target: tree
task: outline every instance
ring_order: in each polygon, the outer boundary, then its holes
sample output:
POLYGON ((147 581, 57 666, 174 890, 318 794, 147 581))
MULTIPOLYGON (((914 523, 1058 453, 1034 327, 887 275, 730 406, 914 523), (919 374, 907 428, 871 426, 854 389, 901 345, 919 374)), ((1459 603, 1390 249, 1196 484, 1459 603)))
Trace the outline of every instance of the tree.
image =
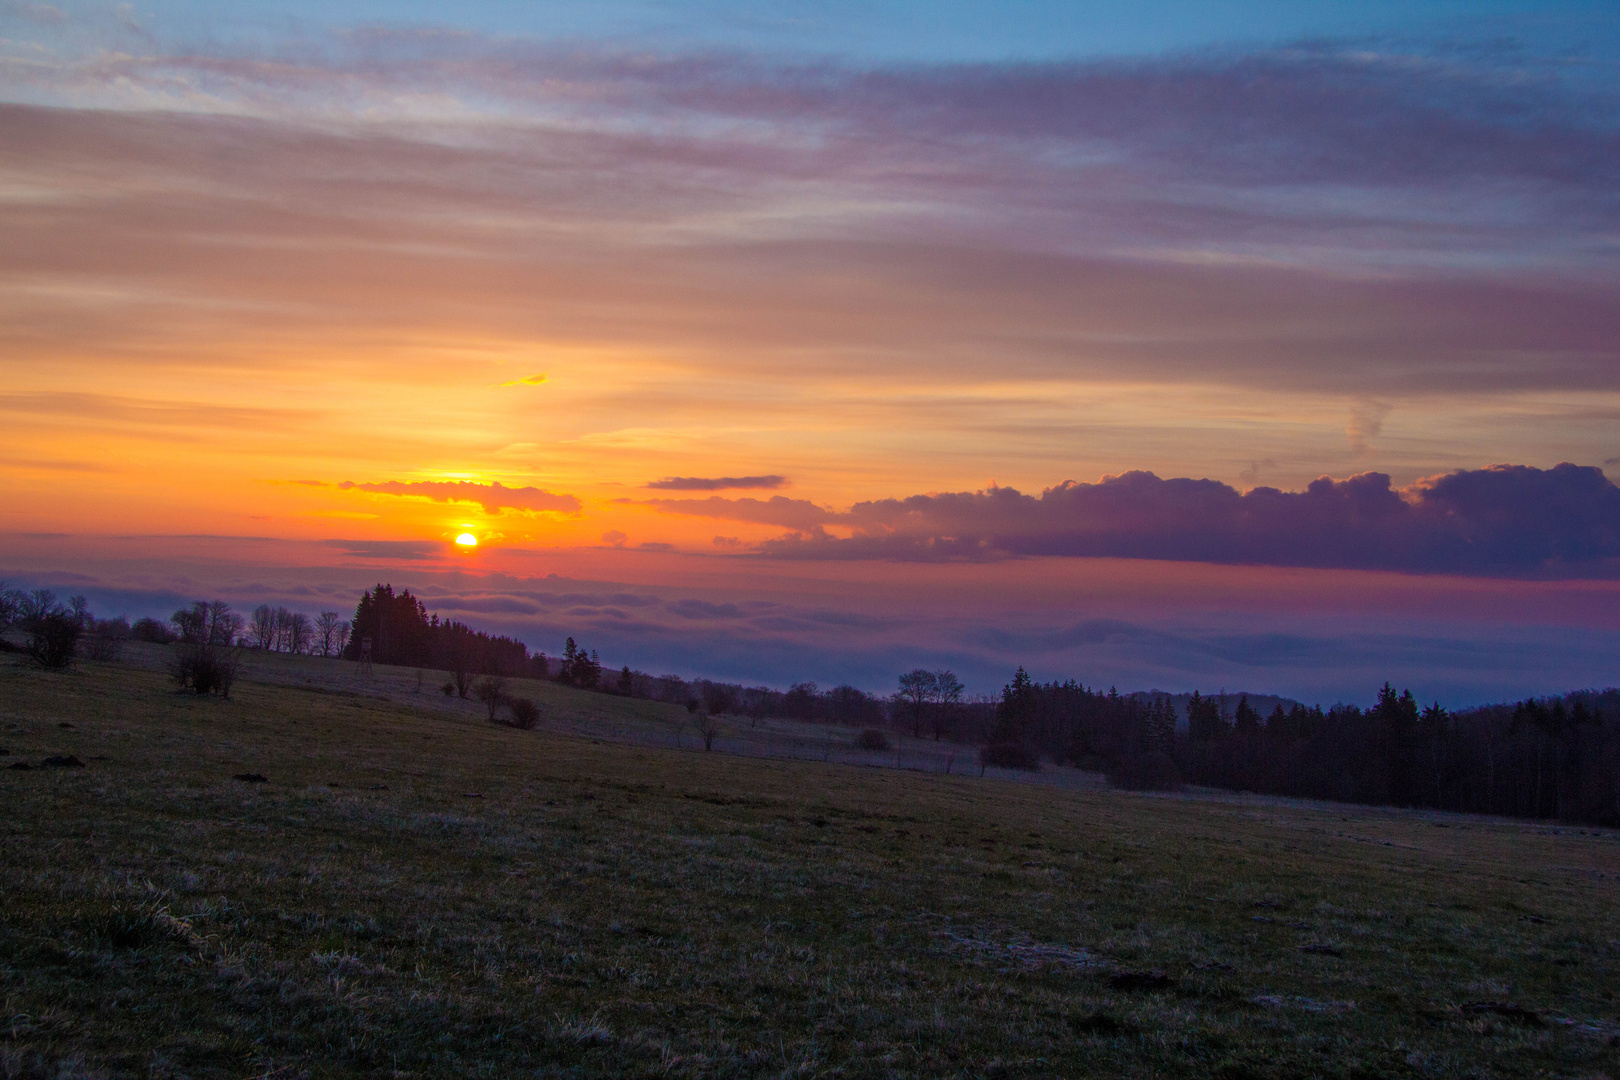
POLYGON ((702 689, 702 695, 703 707, 706 712, 717 716, 732 711, 734 704, 734 700, 728 687, 718 683, 710 682, 704 682, 702 689))
POLYGON ((998 703, 987 745, 980 750, 981 771, 987 765, 1033 770, 1039 767, 1039 755, 1028 747, 1028 739, 1040 705, 1040 692, 1025 669, 1020 666, 1015 673, 1014 680, 1003 688, 1002 700, 998 703))
POLYGON ((341 651, 340 633, 345 624, 340 614, 335 611, 323 611, 317 617, 314 624, 314 646, 322 657, 329 657, 341 651))
POLYGON ((600 681, 602 666, 595 652, 588 653, 577 645, 574 638, 570 637, 566 640, 563 660, 556 680, 561 683, 585 689, 597 689, 600 681))
POLYGON ((939 690, 937 677, 934 672, 919 668, 899 676, 899 689, 897 697, 911 715, 913 738, 920 738, 926 708, 935 698, 939 690))
POLYGON ((1432 805, 1438 807, 1443 805, 1443 770, 1448 730, 1449 713, 1436 701, 1423 711, 1419 719, 1420 738, 1426 749, 1432 805))
POLYGON ((171 643, 174 639, 174 634, 170 627, 160 620, 149 617, 143 617, 135 622, 131 631, 131 635, 135 640, 164 645, 171 643))
POLYGON ((478 681, 474 691, 477 699, 486 705, 488 712, 488 718, 491 723, 497 722, 497 711, 507 701, 506 688, 507 684, 505 679, 498 676, 486 676, 478 681))
POLYGON ((951 670, 946 669, 935 672, 937 706, 933 713, 933 733, 935 742, 940 741, 943 734, 954 722, 956 713, 959 709, 965 688, 951 670))
POLYGON ((0 579, 0 635, 2 635, 16 623, 23 613, 27 596, 20 590, 10 587, 4 579, 0 579))
POLYGON ((1234 718, 1234 731, 1237 735, 1251 738, 1259 734, 1261 723, 1260 714, 1249 703, 1247 694, 1240 696, 1234 718))
POLYGON ((1380 785, 1372 794, 1376 801, 1411 806, 1418 801, 1414 779, 1417 770, 1416 747, 1419 717, 1418 706, 1410 690, 1397 693, 1387 681, 1378 693, 1378 701, 1371 714, 1375 727, 1382 766, 1382 775, 1376 778, 1380 785))
POLYGON ((1033 681, 1025 669, 1020 666, 1015 673, 1013 682, 1004 686, 1002 698, 996 709, 996 716, 990 739, 990 743, 1013 744, 1022 745, 1025 741, 1031 724, 1039 707, 1039 696, 1033 681))
POLYGON ((181 647, 171 658, 170 675, 178 685, 199 695, 214 693, 228 700, 237 672, 237 660, 234 649, 243 626, 243 620, 223 601, 206 602, 198 600, 188 609, 177 611, 171 620, 181 640, 181 647))
POLYGON ((300 654, 308 651, 311 638, 311 625, 308 616, 301 612, 288 612, 284 620, 283 641, 285 652, 300 654))
POLYGON ((802 682, 793 685, 783 696, 782 711, 789 719, 807 720, 815 720, 821 700, 816 682, 802 682))
POLYGON ((24 596, 19 614, 19 620, 24 621, 42 618, 58 609, 56 593, 47 589, 35 589, 24 596))
POLYGON ((1215 741, 1227 733, 1227 726, 1222 714, 1220 704, 1216 698, 1202 696, 1195 690, 1190 697, 1187 708, 1189 729, 1187 734, 1194 743, 1206 743, 1215 741))
POLYGON ((696 728, 702 739, 706 751, 711 751, 715 739, 722 728, 718 717, 706 711, 699 711, 696 721, 696 728))
POLYGON ((520 697, 510 698, 507 702, 511 717, 512 726, 525 730, 531 730, 537 725, 540 714, 539 709, 535 702, 531 699, 520 697))
POLYGON ((267 651, 274 647, 276 636, 276 612, 267 604, 260 604, 253 612, 248 622, 247 640, 250 647, 267 651))
POLYGON ((26 614, 18 621, 28 635, 24 648, 25 653, 41 667, 49 669, 65 668, 71 663, 82 628, 81 615, 72 609, 56 603, 55 595, 47 590, 37 590, 26 599, 25 609, 26 614))
POLYGON ((124 616, 106 619, 97 619, 86 611, 82 625, 82 631, 77 647, 78 653, 88 659, 107 662, 117 661, 123 642, 131 637, 131 629, 124 616))
POLYGON ((234 644, 243 625, 241 617, 233 612, 228 603, 218 600, 211 602, 197 600, 190 608, 176 611, 171 619, 178 637, 184 642, 222 647, 234 644))
POLYGON ((206 627, 209 643, 216 646, 227 647, 235 644, 244 625, 241 616, 232 611, 228 603, 218 599, 207 605, 206 620, 206 627))

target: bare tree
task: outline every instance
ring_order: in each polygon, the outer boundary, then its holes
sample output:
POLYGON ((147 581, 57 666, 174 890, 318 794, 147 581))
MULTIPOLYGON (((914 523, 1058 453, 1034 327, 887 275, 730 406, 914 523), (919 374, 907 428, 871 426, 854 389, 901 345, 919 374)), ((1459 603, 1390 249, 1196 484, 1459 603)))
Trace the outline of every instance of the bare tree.
POLYGON ((308 616, 301 612, 288 612, 285 622, 284 637, 285 650, 290 653, 300 654, 308 650, 311 638, 311 625, 308 616))
POLYGON ((261 604, 253 612, 248 624, 247 641, 251 647, 267 651, 274 648, 276 635, 276 613, 268 604, 261 604))
POLYGON ((37 620, 56 611, 58 607, 56 593, 47 589, 34 589, 23 598, 19 621, 37 620))
POLYGON ((207 615, 208 643, 218 646, 231 646, 235 643, 244 625, 242 617, 231 610, 229 603, 217 600, 207 605, 207 615))
POLYGON ((343 623, 341 616, 336 611, 323 611, 317 617, 314 624, 314 644, 322 657, 328 657, 341 650, 342 646, 339 642, 339 630, 343 623))
POLYGON ((12 587, 4 580, 0 578, 0 635, 11 628, 22 616, 27 598, 22 591, 12 587))
POLYGON ((184 641, 222 647, 234 645, 244 625, 242 617, 232 611, 228 603, 218 600, 211 602, 199 600, 193 603, 190 609, 180 609, 171 618, 179 637, 184 641))
POLYGON ((277 606, 271 613, 272 631, 272 651, 288 651, 288 635, 290 626, 291 612, 284 607, 277 606))
POLYGON ((345 650, 351 635, 351 624, 345 620, 340 622, 337 628, 337 634, 335 648, 335 653, 340 656, 345 650))
POLYGON ((936 706, 932 715, 932 728, 935 741, 940 741, 944 732, 953 724, 960 705, 965 688, 950 669, 944 669, 934 673, 935 678, 936 706))
POLYGON ((913 737, 920 737, 925 713, 928 704, 936 698, 938 691, 938 682, 935 673, 919 668, 899 676, 898 698, 911 714, 913 737))
POLYGON ((713 743, 721 728, 719 717, 706 711, 700 711, 697 715, 695 723, 696 729, 702 738, 705 750, 711 752, 713 743))

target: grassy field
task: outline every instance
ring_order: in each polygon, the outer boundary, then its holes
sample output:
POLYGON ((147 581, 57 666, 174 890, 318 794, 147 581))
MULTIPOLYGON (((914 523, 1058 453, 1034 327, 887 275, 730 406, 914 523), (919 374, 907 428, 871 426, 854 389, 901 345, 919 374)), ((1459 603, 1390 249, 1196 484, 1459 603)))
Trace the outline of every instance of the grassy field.
POLYGON ((546 730, 493 728, 469 707, 397 684, 415 674, 381 672, 373 684, 295 666, 251 672, 230 701, 179 697, 151 661, 50 673, 0 661, 0 1076, 1343 1076, 1620 1076, 1620 836, 1599 831, 1398 812, 1140 796, 802 760, 749 757, 588 737, 681 724, 669 707, 543 687, 546 730), (85 767, 38 767, 53 755, 74 755, 85 767))

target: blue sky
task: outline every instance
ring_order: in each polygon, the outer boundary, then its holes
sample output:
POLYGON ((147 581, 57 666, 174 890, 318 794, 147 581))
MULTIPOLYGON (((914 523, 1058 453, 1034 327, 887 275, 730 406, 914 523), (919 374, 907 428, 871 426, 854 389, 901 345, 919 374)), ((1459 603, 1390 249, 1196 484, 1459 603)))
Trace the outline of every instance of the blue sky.
POLYGON ((768 3, 600 0, 533 3, 474 0, 453 4, 423 0, 349 0, 337 3, 301 0, 246 4, 193 0, 148 0, 138 4, 13 3, 0 8, 0 22, 51 6, 76 16, 99 14, 130 20, 167 41, 214 42, 273 41, 302 32, 337 29, 362 24, 456 28, 488 34, 547 39, 575 39, 657 49, 715 48, 827 55, 848 62, 938 62, 1077 59, 1154 54, 1209 48, 1267 46, 1303 39, 1352 39, 1371 36, 1459 42, 1511 40, 1537 51, 1614 56, 1619 23, 1612 4, 1597 2, 1530 3, 1523 0, 1384 0, 1214 3, 1207 0, 1104 0, 1069 4, 1045 0, 864 2, 784 0, 768 3))

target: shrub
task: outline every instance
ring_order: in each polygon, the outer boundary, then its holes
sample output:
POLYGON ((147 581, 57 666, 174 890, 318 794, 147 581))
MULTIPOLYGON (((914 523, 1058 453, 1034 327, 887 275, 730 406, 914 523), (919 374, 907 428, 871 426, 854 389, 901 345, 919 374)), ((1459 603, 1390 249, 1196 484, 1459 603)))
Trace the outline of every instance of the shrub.
POLYGON ((1005 742, 989 744, 980 750, 979 757, 981 767, 992 766, 1033 771, 1039 770, 1039 758, 1021 743, 1005 742))
POLYGON ((858 749, 873 751, 889 750, 891 745, 888 738, 884 732, 878 729, 870 728, 861 731, 856 741, 858 749))
POLYGON ((526 698, 516 697, 508 700, 507 704, 511 718, 511 725, 523 730, 531 730, 537 725, 540 714, 539 708, 533 700, 526 698))
POLYGON ((119 638, 93 632, 81 639, 77 649, 78 654, 88 659, 107 662, 116 661, 119 655, 121 643, 119 638))
POLYGON ((474 690, 476 698, 487 706, 488 718, 491 723, 497 722, 497 711, 507 700, 505 680, 497 676, 486 676, 478 681, 474 690))
POLYGON ((71 614, 63 610, 51 610, 27 620, 28 640, 24 647, 26 654, 43 668, 58 669, 67 667, 72 661, 81 630, 79 621, 71 614))
POLYGON ((117 661, 122 641, 131 637, 132 629, 122 616, 113 619, 93 620, 81 637, 78 648, 79 653, 86 658, 99 661, 117 661))
POLYGON ((171 659, 168 670, 177 685, 198 695, 216 693, 228 700, 237 672, 235 651, 201 642, 189 642, 181 646, 171 659))

